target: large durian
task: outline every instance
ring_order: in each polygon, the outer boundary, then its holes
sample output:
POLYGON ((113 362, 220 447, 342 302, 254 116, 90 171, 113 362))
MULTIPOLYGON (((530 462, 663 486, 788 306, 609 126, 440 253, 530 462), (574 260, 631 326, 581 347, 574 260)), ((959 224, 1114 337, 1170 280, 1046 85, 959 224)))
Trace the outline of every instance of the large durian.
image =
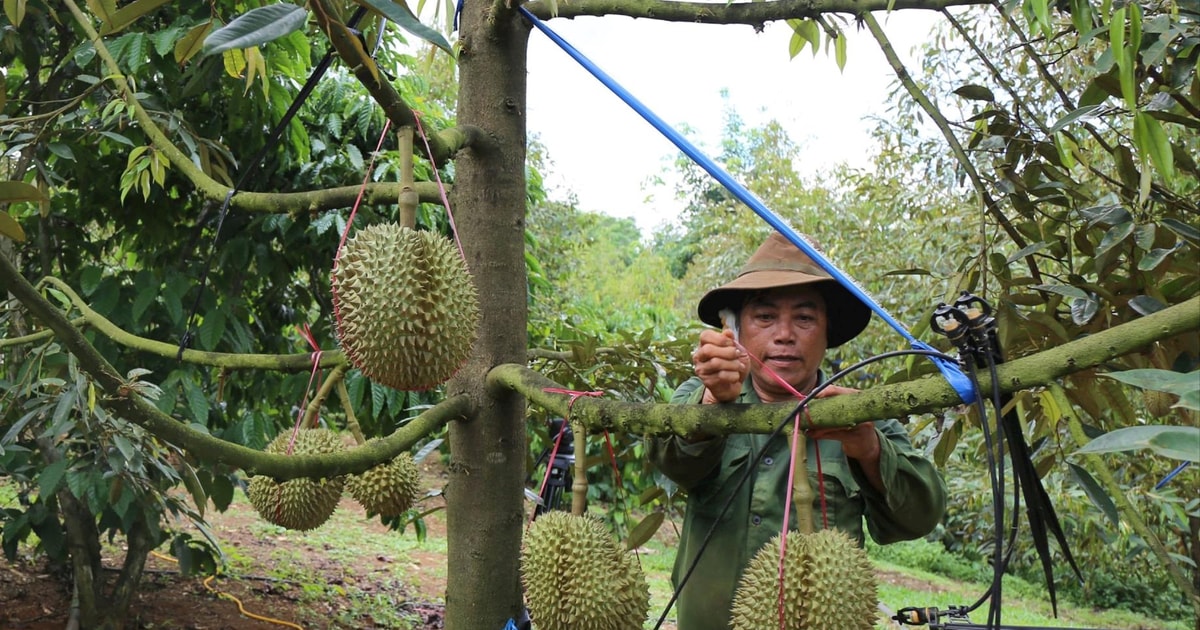
MULTIPOLYGON (((258 475, 251 478, 247 490, 248 499, 261 517, 270 522, 289 529, 310 530, 322 525, 332 514, 341 498, 344 485, 344 477, 317 480, 306 478, 298 478, 281 482, 264 475, 258 475)), ((344 449, 344 445, 335 433, 327 429, 303 429, 297 432, 293 444, 291 431, 282 432, 265 448, 266 452, 280 454, 289 453, 288 445, 292 442, 291 455, 334 453, 344 449)))
MULTIPOLYGON (((390 461, 374 467, 358 475, 350 475, 346 483, 347 492, 369 512, 387 517, 399 516, 412 506, 419 490, 420 475, 411 455, 407 453, 403 453, 390 461)), ((374 439, 367 443, 379 441, 374 439)))
POLYGON ((785 630, 870 630, 875 627, 877 612, 876 582, 866 552, 840 530, 827 529, 811 534, 789 532, 784 565, 784 626, 779 625, 779 568, 780 536, 776 536, 756 553, 741 577, 732 608, 732 626, 734 630, 761 630, 767 628, 785 630))
POLYGON ((476 289, 460 252, 448 239, 429 231, 417 231, 392 224, 378 224, 361 229, 342 248, 332 274, 333 297, 340 344, 350 362, 372 380, 403 391, 426 390, 448 380, 464 363, 475 339, 480 314, 476 289))
POLYGON ((620 549, 604 525, 595 518, 554 511, 539 516, 526 531, 521 553, 521 571, 531 618, 537 630, 641 630, 649 608, 649 591, 643 574, 634 556, 620 549))

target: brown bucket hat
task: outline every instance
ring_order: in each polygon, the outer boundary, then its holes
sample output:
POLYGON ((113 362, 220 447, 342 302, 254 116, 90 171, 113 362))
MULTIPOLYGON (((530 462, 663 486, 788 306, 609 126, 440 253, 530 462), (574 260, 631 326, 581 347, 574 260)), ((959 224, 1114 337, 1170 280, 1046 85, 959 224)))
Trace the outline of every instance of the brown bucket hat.
POLYGON ((723 326, 718 313, 725 308, 739 309, 750 293, 779 287, 816 284, 826 302, 828 347, 836 347, 852 339, 864 330, 871 317, 871 309, 837 281, 779 232, 775 230, 752 256, 733 281, 709 291, 699 300, 698 315, 704 323, 718 328, 723 326))

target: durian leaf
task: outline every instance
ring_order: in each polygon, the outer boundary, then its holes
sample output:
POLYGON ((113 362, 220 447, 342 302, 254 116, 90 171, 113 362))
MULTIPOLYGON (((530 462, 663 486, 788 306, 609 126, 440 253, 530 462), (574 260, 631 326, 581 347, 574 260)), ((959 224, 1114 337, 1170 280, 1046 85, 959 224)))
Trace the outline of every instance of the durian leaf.
POLYGON ((440 438, 431 441, 420 449, 413 458, 414 464, 420 464, 427 456, 438 448, 442 444, 444 440, 440 438))
POLYGON ((632 550, 640 547, 652 538, 664 521, 665 514, 662 512, 653 512, 644 518, 631 530, 626 543, 626 550, 632 550))
POLYGON ((1084 489, 1085 493, 1093 503, 1107 517, 1114 527, 1120 527, 1118 511, 1112 499, 1086 470, 1073 463, 1068 462, 1068 466, 1072 476, 1079 485, 1084 489))
POLYGON ((304 27, 307 20, 308 12, 304 7, 284 2, 252 9, 236 18, 228 24, 210 34, 205 40, 201 53, 206 56, 222 53, 229 50, 258 46, 290 34, 304 27))

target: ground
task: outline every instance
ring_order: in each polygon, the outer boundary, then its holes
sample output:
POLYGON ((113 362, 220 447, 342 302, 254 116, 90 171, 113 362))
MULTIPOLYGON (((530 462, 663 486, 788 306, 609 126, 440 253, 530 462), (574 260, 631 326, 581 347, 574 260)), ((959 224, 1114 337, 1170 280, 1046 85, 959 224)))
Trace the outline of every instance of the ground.
MULTIPOLYGON (((132 607, 129 628, 191 630, 275 630, 284 627, 306 630, 375 628, 442 629, 446 570, 444 510, 426 515, 427 539, 419 542, 411 527, 400 533, 388 529, 346 497, 330 521, 313 532, 290 532, 264 522, 240 495, 225 513, 209 512, 206 517, 227 556, 223 574, 209 581, 181 576, 168 557, 151 556, 138 598, 132 607), (254 616, 272 618, 275 622, 257 620, 254 616)), ((16 630, 59 630, 66 627, 70 595, 61 578, 47 574, 44 566, 27 561, 14 564, 0 562, 0 628, 16 630)), ((432 463, 424 468, 425 487, 435 489, 444 485, 444 474, 432 463)), ((880 573, 881 582, 914 581, 903 574, 880 573)), ((118 566, 121 551, 115 548, 106 566, 118 566)), ((441 497, 427 499, 424 508, 438 507, 441 497)), ((915 588, 939 590, 931 584, 907 584, 915 588)), ((674 630, 674 625, 666 622, 662 630, 674 630)))

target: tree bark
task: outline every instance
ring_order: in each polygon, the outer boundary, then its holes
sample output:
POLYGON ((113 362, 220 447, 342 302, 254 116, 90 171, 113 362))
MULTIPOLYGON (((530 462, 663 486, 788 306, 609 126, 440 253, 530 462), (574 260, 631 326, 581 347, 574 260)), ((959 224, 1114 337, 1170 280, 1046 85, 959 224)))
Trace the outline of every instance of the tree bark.
POLYGON ((524 259, 526 124, 526 50, 529 28, 506 4, 467 0, 461 16, 459 65, 460 71, 458 125, 486 129, 490 142, 472 144, 455 162, 455 185, 451 208, 466 259, 479 291, 481 316, 479 335, 471 359, 449 384, 449 394, 463 393, 471 398, 478 412, 471 421, 454 421, 450 427, 451 460, 446 491, 448 538, 455 543, 449 548, 446 626, 451 630, 500 629, 523 610, 518 561, 524 515, 522 502, 526 443, 524 398, 512 391, 490 397, 485 382, 488 371, 496 364, 525 361, 527 284, 524 259))

